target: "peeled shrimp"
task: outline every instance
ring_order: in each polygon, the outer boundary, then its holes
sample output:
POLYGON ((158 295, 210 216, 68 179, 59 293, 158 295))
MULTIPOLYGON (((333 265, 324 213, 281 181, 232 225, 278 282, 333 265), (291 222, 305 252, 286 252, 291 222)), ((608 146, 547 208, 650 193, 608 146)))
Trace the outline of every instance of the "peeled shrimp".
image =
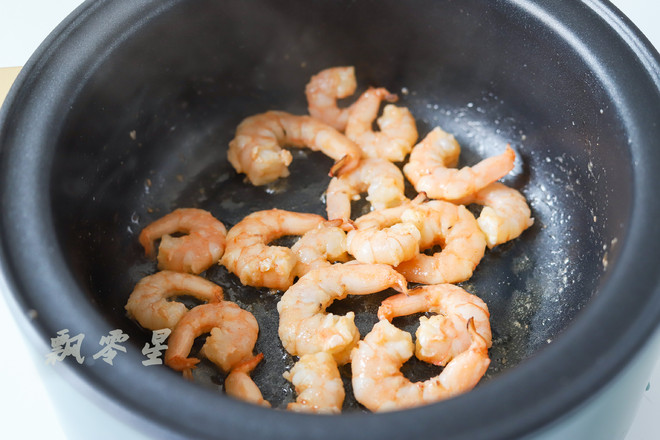
POLYGON ((311 116, 331 126, 340 131, 345 129, 350 110, 350 107, 340 109, 337 105, 337 99, 345 98, 351 95, 355 92, 357 85, 354 67, 348 66, 346 67, 335 67, 326 69, 311 77, 310 81, 306 86, 305 92, 308 103, 308 109, 311 116))
POLYGON ((260 406, 271 407, 270 403, 264 399, 261 392, 250 376, 250 374, 263 358, 263 353, 259 354, 240 363, 234 367, 226 378, 224 384, 225 392, 231 396, 260 406))
POLYGON ((380 131, 375 133, 372 129, 372 125, 377 116, 381 101, 385 100, 391 102, 396 101, 397 97, 391 94, 384 88, 370 88, 360 96, 356 102, 352 105, 345 131, 347 137, 357 143, 366 157, 381 157, 393 162, 400 162, 404 160, 417 140, 418 134, 414 118, 408 109, 389 104, 384 107, 382 116, 376 120, 380 131))
POLYGON ((303 355, 290 371, 284 373, 283 376, 294 385, 297 395, 296 402, 289 403, 287 409, 300 412, 305 412, 335 414, 341 412, 345 394, 344 386, 335 360, 329 353, 321 352, 303 355))
POLYGON ((418 144, 412 150, 409 161, 403 168, 403 172, 418 192, 425 192, 430 198, 454 201, 464 198, 476 192, 506 175, 514 168, 515 152, 509 147, 500 155, 485 159, 473 167, 465 167, 460 169, 452 168, 456 165, 460 151, 460 147, 453 136, 436 127, 418 144))
POLYGON ((432 312, 437 314, 430 317, 422 316, 419 320, 420 324, 416 333, 415 354, 418 359, 437 365, 443 366, 468 348, 472 342, 467 326, 468 320, 473 319, 476 330, 490 348, 492 337, 489 319, 490 315, 486 304, 478 297, 469 293, 460 287, 450 284, 440 284, 420 287, 409 291, 408 295, 398 294, 385 299, 378 311, 378 319, 386 319, 390 322, 394 317, 426 312, 432 312))
POLYGON ((291 251, 297 256, 297 262, 294 271, 297 277, 302 276, 311 270, 317 268, 330 265, 334 262, 344 262, 348 261, 349 257, 347 250, 345 229, 351 229, 351 225, 341 220, 337 219, 322 223, 317 227, 308 231, 291 247, 291 251))
POLYGON ((387 160, 380 158, 367 158, 360 161, 357 168, 350 172, 342 174, 341 176, 332 178, 328 187, 326 200, 327 206, 327 214, 329 219, 351 219, 351 201, 359 198, 360 192, 368 192, 366 199, 370 202, 373 209, 378 210, 397 206, 405 200, 404 191, 404 176, 398 167, 387 160))
POLYGON ((299 356, 321 352, 329 352, 339 364, 343 365, 349 360, 350 352, 361 336, 354 322, 355 313, 351 312, 343 316, 326 313, 325 309, 334 301, 344 299, 348 294, 364 295, 378 292, 392 287, 400 292, 407 292, 406 279, 388 265, 356 264, 344 263, 313 270, 302 277, 284 293, 277 306, 279 314, 279 333, 283 346, 291 355, 299 356))
POLYGON ((228 160, 238 173, 245 173, 252 185, 262 185, 289 175, 288 167, 292 159, 291 153, 281 148, 282 144, 298 147, 307 147, 313 150, 322 152, 336 161, 330 171, 331 175, 347 172, 356 167, 362 154, 358 146, 334 128, 309 116, 296 116, 282 111, 270 111, 243 119, 237 128, 234 139, 229 143, 228 160))
POLYGON ((175 296, 188 295, 209 303, 217 303, 223 299, 223 288, 199 276, 171 271, 161 271, 143 278, 137 283, 129 298, 125 307, 130 318, 136 319, 141 326, 147 329, 154 330, 166 328, 172 329, 188 311, 187 307, 182 303, 174 301, 168 301, 168 299, 175 296))
POLYGON ((227 269, 238 276, 244 285, 284 290, 290 287, 296 274, 295 270, 297 265, 298 259, 294 251, 289 248, 280 246, 267 246, 270 242, 278 238, 289 235, 302 235, 322 224, 325 220, 322 216, 308 213, 299 213, 276 209, 253 212, 231 228, 227 236, 227 247, 221 262, 227 269))
POLYGON ((467 198, 463 203, 476 203, 484 206, 477 220, 479 226, 486 236, 488 248, 491 248, 520 236, 524 230, 533 225, 534 220, 531 216, 531 211, 524 196, 520 192, 501 183, 495 182, 467 198))
POLYGON ((206 333, 210 333, 201 349, 200 354, 208 359, 216 365, 224 372, 228 372, 234 367, 252 356, 252 351, 256 342, 259 330, 258 324, 253 315, 232 302, 224 301, 217 303, 200 305, 193 308, 182 317, 169 336, 168 345, 165 355, 165 364, 177 371, 183 371, 184 377, 191 378, 193 369, 200 360, 189 356, 195 338, 206 333))
POLYGON ((417 225, 421 233, 420 250, 428 249, 440 244, 442 250, 431 255, 420 253, 398 265, 395 269, 403 274, 408 281, 427 284, 454 283, 465 281, 471 277, 474 270, 484 255, 486 247, 486 240, 473 215, 464 206, 438 200, 434 200, 424 203, 412 204, 411 209, 406 210, 402 217, 402 221, 417 225))
POLYGON ((160 238, 160 245, 158 249, 158 268, 162 270, 170 270, 198 274, 218 262, 225 249, 225 237, 227 232, 225 226, 210 213, 204 210, 192 208, 180 208, 153 222, 143 229, 139 236, 139 240, 147 255, 155 254, 154 241, 160 238), (171 234, 180 232, 188 234, 178 237, 172 237, 171 234))
POLYGON ((395 266, 419 254, 421 234, 417 225, 411 222, 402 222, 403 214, 414 204, 408 203, 397 207, 375 211, 360 217, 354 222, 357 229, 347 232, 347 246, 350 254, 354 256, 358 261, 365 263, 381 263, 395 266))
POLYGON ((413 354, 413 345, 411 335, 397 328, 386 320, 380 320, 351 353, 352 381, 354 394, 357 400, 371 411, 389 411, 413 407, 434 402, 452 397, 470 390, 477 384, 486 371, 490 362, 486 341, 476 331, 471 318, 468 323, 468 330, 472 340, 469 348, 450 361, 440 374, 423 382, 412 382, 399 371, 401 367, 413 354))

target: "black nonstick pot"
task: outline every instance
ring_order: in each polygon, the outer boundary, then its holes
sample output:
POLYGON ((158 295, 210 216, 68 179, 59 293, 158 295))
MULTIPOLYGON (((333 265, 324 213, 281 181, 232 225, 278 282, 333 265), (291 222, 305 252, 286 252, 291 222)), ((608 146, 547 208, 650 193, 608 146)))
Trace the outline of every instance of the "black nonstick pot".
MULTIPOLYGON (((659 351, 660 293, 660 200, 656 194, 660 181, 660 70, 658 54, 622 15, 606 2, 500 0, 426 1, 283 1, 140 0, 134 1, 87 1, 44 42, 21 73, 0 114, 1 268, 20 312, 17 317, 45 359, 60 331, 85 336, 80 348, 84 363, 70 355, 51 366, 92 392, 95 401, 155 438, 343 438, 542 439, 567 438, 622 439, 659 351), (304 87, 310 76, 327 67, 355 65, 360 90, 379 85, 396 92, 415 117, 421 137, 437 125, 455 134, 463 149, 460 165, 471 165, 511 144, 518 156, 514 171, 502 180, 527 196, 536 223, 518 239, 488 251, 472 277, 462 285, 489 305, 494 338, 489 371, 474 391, 436 404, 384 414, 370 414, 352 399, 348 369, 343 370, 349 393, 341 416, 295 414, 282 409, 295 398, 290 384, 281 376, 294 362, 278 342, 276 305, 281 293, 246 287, 219 265, 203 275, 224 287, 226 297, 254 313, 261 327, 256 349, 266 355, 253 377, 275 409, 262 408, 227 398, 222 391, 222 374, 203 362, 192 384, 164 366, 145 366, 142 350, 152 337, 126 316, 124 305, 137 280, 158 270, 136 241, 145 225, 178 207, 203 207, 230 227, 252 211, 274 208, 325 214, 324 193, 332 160, 320 153, 295 149, 290 178, 255 188, 234 171, 225 156, 237 123, 247 116, 273 109, 306 114, 304 87), (95 357, 100 339, 117 329, 129 337, 111 365, 95 357)), ((333 305, 333 312, 356 310, 362 336, 376 323, 375 309, 388 292, 370 297, 352 298, 333 305)), ((438 373, 411 361, 405 373, 416 381, 438 373)), ((414 331, 416 316, 394 323, 414 331)))

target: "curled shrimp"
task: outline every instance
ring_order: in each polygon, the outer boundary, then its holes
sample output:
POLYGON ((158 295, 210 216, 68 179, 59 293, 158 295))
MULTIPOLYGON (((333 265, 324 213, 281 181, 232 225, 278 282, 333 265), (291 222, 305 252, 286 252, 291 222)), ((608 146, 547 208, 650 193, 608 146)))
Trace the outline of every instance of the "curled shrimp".
POLYGON ((263 358, 263 352, 257 355, 241 362, 233 367, 231 371, 225 379, 224 386, 226 394, 239 399, 261 406, 270 407, 270 403, 264 399, 261 392, 250 376, 250 374, 263 358))
POLYGON ((346 234, 345 230, 353 226, 338 219, 324 222, 317 227, 308 231, 291 247, 291 251, 297 256, 297 262, 294 271, 297 277, 302 276, 313 269, 329 265, 335 262, 346 262, 349 258, 346 242, 346 234))
POLYGON ((331 126, 340 131, 345 129, 350 111, 350 107, 340 109, 337 105, 337 99, 345 98, 354 94, 357 86, 355 74, 355 70, 353 66, 347 66, 345 67, 335 67, 326 69, 311 77, 306 87, 305 91, 308 104, 308 110, 311 116, 331 126))
MULTIPOLYGON (((474 270, 483 257, 486 249, 486 240, 473 215, 465 206, 438 200, 434 200, 424 203, 411 203, 411 209, 406 210, 402 216, 402 221, 417 225, 421 234, 421 239, 419 245, 421 251, 440 244, 441 250, 430 255, 420 253, 398 265, 395 269, 403 274, 408 281, 427 284, 456 283, 469 279, 472 275, 474 270)), ((418 201, 423 194, 415 199, 418 201)))
POLYGON ((356 219, 354 223, 357 229, 347 232, 347 246, 350 254, 354 256, 358 261, 365 263, 381 263, 396 266, 402 262, 410 259, 419 254, 421 234, 417 225, 411 222, 403 222, 402 217, 412 204, 409 203, 395 207, 371 212, 356 219))
POLYGON ((322 224, 325 220, 322 216, 308 213, 300 213, 276 209, 253 212, 231 228, 227 235, 227 246, 221 262, 229 271, 237 275, 244 285, 284 290, 290 287, 296 274, 296 268, 298 259, 294 251, 289 248, 280 246, 271 246, 267 244, 278 238, 289 235, 302 235, 322 224))
POLYGON ((208 211, 192 208, 180 208, 151 223, 140 232, 139 241, 144 248, 146 253, 149 257, 155 253, 154 240, 161 239, 158 251, 158 268, 162 270, 170 270, 198 274, 207 269, 218 261, 224 252, 227 232, 225 226, 208 211), (188 234, 178 237, 174 237, 170 235, 178 232, 188 234))
POLYGON ((238 173, 245 173, 252 185, 262 185, 289 175, 288 167, 292 159, 291 153, 280 146, 307 147, 316 151, 320 151, 335 160, 335 164, 331 168, 330 175, 336 175, 342 172, 348 172, 356 167, 362 154, 358 146, 334 128, 309 116, 298 116, 279 111, 270 111, 244 119, 237 127, 235 137, 229 142, 228 159, 238 173))
POLYGON ((351 219, 351 201, 359 198, 360 193, 367 191, 367 199, 375 211, 400 205, 406 198, 404 194, 404 178, 400 169, 395 165, 387 160, 380 158, 366 158, 361 160, 357 168, 338 177, 332 178, 328 187, 326 199, 328 219, 351 219))
POLYGON ((411 335, 397 328, 386 320, 380 320, 351 353, 352 382, 355 399, 371 411, 389 411, 413 407, 450 398, 470 390, 475 387, 485 373, 490 363, 486 341, 477 333, 472 318, 468 322, 468 331, 471 337, 469 348, 449 362, 439 375, 422 382, 412 382, 401 373, 400 368, 413 354, 413 345, 411 335))
POLYGON ((328 352, 334 357, 338 364, 343 365, 349 360, 350 352, 361 336, 354 322, 355 313, 351 312, 342 317, 324 311, 333 301, 344 299, 348 294, 357 295, 365 295, 378 292, 392 287, 400 292, 407 292, 407 284, 405 278, 389 266, 382 264, 358 264, 344 263, 313 270, 302 277, 284 293, 277 306, 279 314, 279 335, 284 347, 291 355, 299 356, 321 352, 328 352))
POLYGON ((356 102, 352 105, 345 131, 347 137, 357 143, 366 157, 381 157, 393 162, 402 162, 410 151, 418 138, 418 134, 414 118, 408 109, 389 104, 384 107, 382 116, 376 120, 380 131, 376 132, 372 131, 372 125, 378 114, 380 105, 383 100, 393 102, 397 100, 396 95, 390 94, 385 88, 370 88, 361 95, 356 102))
POLYGON ((335 360, 328 352, 313 353, 303 355, 290 371, 284 373, 283 376, 294 385, 297 395, 296 401, 288 404, 287 409, 299 412, 306 412, 332 414, 340 413, 345 396, 344 386, 335 360))
POLYGON ((192 370, 200 360, 189 355, 195 339, 203 334, 210 333, 201 349, 200 354, 218 366, 223 372, 227 372, 246 359, 252 357, 252 351, 256 342, 259 330, 258 323, 252 314, 232 302, 224 301, 217 303, 199 305, 193 308, 181 318, 170 334, 165 355, 165 364, 177 371, 182 371, 185 378, 192 378, 192 370))
POLYGON ((420 287, 409 291, 408 295, 397 294, 388 298, 383 301, 378 311, 378 318, 390 321, 395 317, 425 312, 432 312, 437 314, 430 317, 422 316, 419 320, 420 324, 416 332, 415 355, 420 360, 442 366, 470 347, 471 339, 467 326, 468 320, 473 319, 476 331, 484 340, 489 348, 492 343, 492 337, 487 304, 478 297, 453 284, 439 284, 420 287))
POLYGON ((479 226, 486 236, 487 246, 491 248, 503 243, 514 239, 521 235, 523 231, 533 225, 534 220, 531 216, 531 211, 524 196, 518 191, 499 182, 494 182, 462 201, 466 203, 476 203, 484 206, 477 220, 479 226))
POLYGON ((129 317, 137 320, 140 325, 146 329, 155 330, 166 328, 172 329, 188 311, 187 307, 182 303, 174 301, 168 301, 168 299, 177 296, 188 295, 209 303, 217 303, 223 299, 223 288, 199 276, 190 274, 170 271, 161 271, 143 278, 138 282, 130 295, 125 307, 129 317))
POLYGON ((403 172, 418 192, 424 192, 431 198, 452 201, 459 200, 472 194, 503 177, 513 169, 515 158, 515 152, 508 145, 504 153, 483 160, 473 167, 455 168, 460 152, 460 146, 452 135, 436 127, 419 143, 413 148, 408 162, 403 168, 403 172))

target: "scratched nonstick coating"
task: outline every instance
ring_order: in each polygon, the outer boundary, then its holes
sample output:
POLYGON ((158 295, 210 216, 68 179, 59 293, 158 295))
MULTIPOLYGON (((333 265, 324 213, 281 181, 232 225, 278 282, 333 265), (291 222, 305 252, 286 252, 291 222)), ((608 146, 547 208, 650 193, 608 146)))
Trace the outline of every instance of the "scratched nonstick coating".
MULTIPOLYGON (((488 251, 471 279, 460 285, 483 299, 490 309, 493 334, 492 361, 482 384, 515 367, 557 339, 597 291, 610 261, 614 258, 629 201, 612 197, 613 188, 625 192, 630 173, 623 148, 611 148, 607 155, 598 154, 605 138, 610 144, 625 145, 625 134, 616 127, 619 116, 608 107, 609 95, 592 75, 586 61, 569 49, 550 60, 541 55, 550 37, 527 31, 523 21, 512 20, 500 3, 462 2, 460 11, 449 1, 419 20, 443 23, 433 28, 433 42, 419 36, 407 25, 411 10, 394 1, 384 9, 363 1, 351 4, 349 14, 332 2, 323 2, 308 10, 290 2, 249 7, 240 2, 178 2, 171 10, 150 19, 138 34, 127 36, 81 85, 61 130, 51 178, 54 220, 61 245, 80 286, 113 326, 129 334, 132 350, 139 351, 152 335, 127 317, 123 306, 137 281, 157 271, 156 262, 146 257, 136 238, 143 227, 178 207, 206 208, 229 228, 251 212, 274 208, 325 215, 324 194, 332 161, 321 153, 294 148, 290 177, 256 188, 233 170, 225 156, 237 123, 247 116, 273 109, 305 114, 304 87, 310 76, 324 68, 339 65, 355 65, 360 92, 371 86, 383 86, 395 93, 416 118, 420 139, 436 125, 454 134, 463 148, 458 166, 471 165, 512 145, 517 155, 515 169, 502 181, 522 192, 528 200, 535 222, 520 238, 488 251), (507 42, 507 59, 492 54, 501 42, 507 42), (374 7, 384 12, 361 21, 374 7)), ((226 298, 255 314, 261 328, 255 350, 266 356, 252 376, 266 398, 277 409, 296 399, 291 384, 281 376, 295 362, 279 342, 277 304, 283 292, 247 287, 219 264, 201 274, 224 288, 226 298)), ((363 297, 350 297, 329 307, 333 313, 356 312, 356 322, 363 337, 377 320, 375 311, 392 290, 363 297)), ((222 394, 223 374, 205 360, 194 373, 194 382, 222 394)), ((411 359, 403 369, 409 379, 424 380, 442 370, 411 359)), ((352 397, 349 366, 340 368, 348 391, 344 411, 365 411, 352 397)), ((414 333, 419 315, 394 320, 396 325, 414 333)), ((365 202, 355 204, 356 212, 367 212, 365 202)))

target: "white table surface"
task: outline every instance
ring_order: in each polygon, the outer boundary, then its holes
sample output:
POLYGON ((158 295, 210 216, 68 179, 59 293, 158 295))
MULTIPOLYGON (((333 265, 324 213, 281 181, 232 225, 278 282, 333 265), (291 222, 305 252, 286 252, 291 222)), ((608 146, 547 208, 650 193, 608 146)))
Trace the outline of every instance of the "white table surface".
MULTIPOLYGON (((0 334, 3 345, 0 375, 0 414, 2 438, 19 439, 46 438, 50 440, 58 440, 67 438, 54 411, 52 402, 33 363, 33 353, 29 352, 14 322, 6 303, 4 295, 0 295, 0 334)), ((0 0, 0 67, 22 66, 40 43, 60 21, 80 4, 82 0, 0 0)), ((635 420, 625 440, 657 440, 660 436, 660 363, 657 364, 650 381, 651 385, 644 394, 635 420)), ((642 31, 656 47, 660 49, 660 27, 657 23, 660 18, 660 0, 617 0, 612 2, 627 15, 642 31)), ((4 281, 0 279, 0 289, 5 288, 4 281)))

